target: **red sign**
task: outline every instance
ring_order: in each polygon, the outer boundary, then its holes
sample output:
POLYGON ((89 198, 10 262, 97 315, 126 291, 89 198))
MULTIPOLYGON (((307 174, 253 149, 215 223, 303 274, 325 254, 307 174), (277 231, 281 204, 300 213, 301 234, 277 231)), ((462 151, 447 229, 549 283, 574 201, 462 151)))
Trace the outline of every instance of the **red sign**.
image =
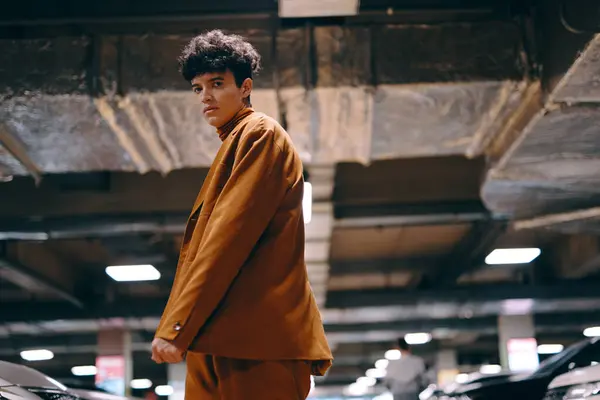
POLYGON ((531 371, 535 370, 539 364, 539 358, 537 350, 537 342, 535 338, 515 338, 507 340, 507 345, 508 361, 510 370, 522 372, 531 371))
POLYGON ((124 395, 125 389, 125 384, 124 380, 125 376, 125 360, 123 356, 98 356, 96 359, 97 375, 96 373, 95 381, 97 386, 106 390, 111 393, 118 395, 124 395))

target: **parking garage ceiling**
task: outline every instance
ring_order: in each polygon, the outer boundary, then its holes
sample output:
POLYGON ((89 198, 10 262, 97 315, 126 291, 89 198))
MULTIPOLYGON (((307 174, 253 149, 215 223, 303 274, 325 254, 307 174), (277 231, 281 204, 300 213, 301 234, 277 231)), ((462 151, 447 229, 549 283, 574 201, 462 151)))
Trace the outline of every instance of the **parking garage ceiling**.
POLYGON ((134 331, 138 368, 152 369, 146 349, 170 288, 186 216, 220 141, 203 121, 187 84, 179 77, 175 60, 183 44, 198 31, 218 27, 246 35, 265 58, 252 98, 255 108, 277 117, 290 133, 301 154, 314 187, 314 219, 307 227, 308 272, 321 300, 326 327, 338 361, 325 381, 333 385, 353 382, 402 332, 431 331, 435 341, 419 350, 427 356, 444 347, 457 348, 465 364, 497 360, 496 316, 507 313, 533 312, 540 341, 574 342, 586 326, 600 323, 600 300, 598 224, 598 156, 600 37, 593 34, 593 1, 526 1, 396 1, 362 0, 359 15, 345 18, 278 19, 275 1, 225 1, 215 2, 147 1, 143 7, 107 2, 64 2, 68 8, 14 3, 0 17, 0 213, 0 358, 16 359, 19 350, 35 345, 51 348, 58 355, 42 367, 55 376, 94 356, 95 333, 106 327, 125 326, 134 331), (158 282, 127 285, 113 283, 103 272, 106 264, 151 262, 164 277, 158 282), (506 267, 485 267, 484 257, 496 247, 540 247, 543 254, 531 264, 506 267))

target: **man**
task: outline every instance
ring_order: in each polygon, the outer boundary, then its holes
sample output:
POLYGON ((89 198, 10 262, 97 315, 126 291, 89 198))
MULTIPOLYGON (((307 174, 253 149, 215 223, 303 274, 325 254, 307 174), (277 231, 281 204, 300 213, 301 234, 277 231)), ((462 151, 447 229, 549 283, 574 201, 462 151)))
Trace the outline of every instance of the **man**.
POLYGON ((156 362, 178 363, 187 355, 186 399, 263 400, 305 399, 310 389, 311 375, 323 375, 331 365, 332 356, 325 335, 321 318, 308 280, 304 257, 304 227, 302 209, 303 186, 302 163, 288 135, 274 119, 252 110, 250 100, 254 74, 259 70, 260 56, 254 48, 241 37, 216 30, 195 37, 185 48, 180 58, 182 76, 190 82, 206 121, 216 128, 222 143, 193 207, 185 232, 173 287, 153 342, 152 357, 156 362))
POLYGON ((400 338, 397 343, 401 356, 399 360, 393 360, 388 364, 387 373, 384 382, 393 395, 395 400, 418 400, 420 392, 427 386, 426 369, 423 359, 412 354, 411 348, 404 338, 400 338))

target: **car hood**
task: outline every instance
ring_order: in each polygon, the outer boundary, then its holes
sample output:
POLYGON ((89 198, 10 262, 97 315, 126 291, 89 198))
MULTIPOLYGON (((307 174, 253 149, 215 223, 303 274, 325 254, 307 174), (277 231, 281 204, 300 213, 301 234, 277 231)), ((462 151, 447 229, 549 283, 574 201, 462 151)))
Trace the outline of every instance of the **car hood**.
POLYGON ((492 384, 502 384, 506 382, 511 382, 514 378, 520 376, 508 372, 504 372, 499 374, 481 381, 477 379, 472 380, 461 384, 456 384, 447 386, 443 391, 447 394, 458 394, 478 388, 492 384))
POLYGON ((55 380, 38 371, 28 367, 4 361, 0 361, 0 386, 13 386, 30 387, 54 389, 58 390, 65 391, 66 387, 55 380))
POLYGON ((538 378, 529 374, 521 374, 517 375, 511 375, 501 376, 494 380, 490 380, 466 385, 464 385, 456 390, 452 395, 461 394, 467 394, 474 391, 483 390, 494 390, 494 388, 498 388, 510 385, 519 384, 526 384, 529 382, 534 382, 538 380, 538 378))
POLYGON ((27 390, 15 385, 0 387, 0 395, 3 395, 5 398, 19 400, 42 400, 36 394, 32 393, 27 390))
POLYGON ((580 384, 600 381, 600 364, 596 365, 575 369, 564 374, 558 376, 550 383, 549 388, 550 389, 575 385, 580 384))

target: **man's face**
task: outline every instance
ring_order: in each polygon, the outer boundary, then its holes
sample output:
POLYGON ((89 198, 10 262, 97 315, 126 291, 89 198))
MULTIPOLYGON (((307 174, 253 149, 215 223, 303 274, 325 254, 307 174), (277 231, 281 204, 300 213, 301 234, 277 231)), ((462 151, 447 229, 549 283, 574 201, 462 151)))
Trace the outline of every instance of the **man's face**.
POLYGON ((237 87, 233 73, 228 70, 221 73, 208 73, 196 76, 192 81, 192 89, 199 97, 203 106, 203 113, 204 117, 210 125, 218 128, 224 125, 231 120, 238 111, 243 107, 245 98, 249 96, 252 88, 252 79, 246 79, 243 83, 241 87, 237 87))

